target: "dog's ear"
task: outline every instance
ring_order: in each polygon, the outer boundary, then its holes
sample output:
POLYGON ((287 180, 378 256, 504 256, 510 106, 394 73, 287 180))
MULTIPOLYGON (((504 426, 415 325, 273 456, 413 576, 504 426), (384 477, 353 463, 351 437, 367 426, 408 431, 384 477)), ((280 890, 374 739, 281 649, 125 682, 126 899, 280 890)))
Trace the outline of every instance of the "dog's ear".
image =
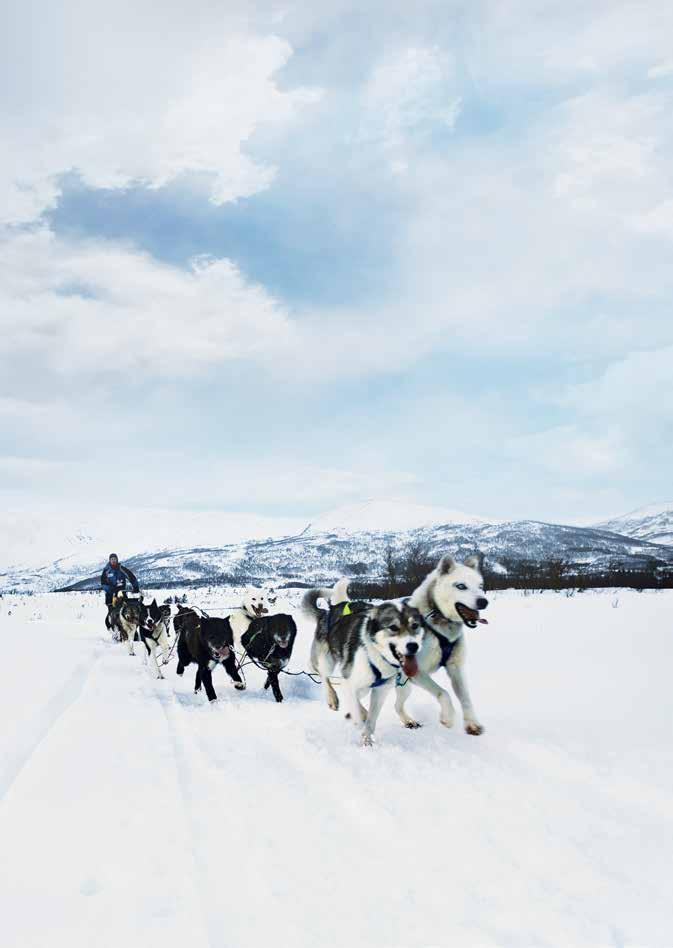
POLYGON ((452 555, 446 554, 440 560, 437 567, 438 572, 441 576, 450 573, 455 568, 456 562, 452 555))
POLYGON ((373 637, 380 629, 380 625, 378 617, 378 607, 373 610, 373 611, 369 618, 368 618, 366 627, 367 633, 373 637))
POLYGON ((476 570, 481 573, 483 570, 484 555, 480 552, 477 553, 469 557, 464 561, 464 565, 476 570))

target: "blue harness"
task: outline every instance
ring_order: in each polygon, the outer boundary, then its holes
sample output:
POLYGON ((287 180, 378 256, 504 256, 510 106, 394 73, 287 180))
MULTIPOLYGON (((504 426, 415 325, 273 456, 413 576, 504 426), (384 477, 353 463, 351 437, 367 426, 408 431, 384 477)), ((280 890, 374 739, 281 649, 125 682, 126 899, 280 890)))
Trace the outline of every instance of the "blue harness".
POLYGON ((449 661, 452 655, 453 651, 459 640, 452 642, 447 638, 433 628, 432 630, 438 640, 441 650, 441 664, 446 665, 449 661))
MULTIPOLYGON (((441 665, 446 665, 449 661, 456 646, 460 640, 462 634, 454 641, 450 640, 429 623, 427 623, 428 628, 436 637, 440 646, 441 652, 441 665)), ((433 610, 424 617, 426 621, 436 613, 436 610, 433 610)))
POLYGON ((396 680, 396 687, 402 687, 407 683, 409 679, 405 677, 402 681, 403 675, 401 669, 392 675, 387 677, 384 677, 379 669, 369 659, 370 669, 374 677, 374 681, 371 687, 374 688, 379 687, 387 683, 394 677, 396 680))

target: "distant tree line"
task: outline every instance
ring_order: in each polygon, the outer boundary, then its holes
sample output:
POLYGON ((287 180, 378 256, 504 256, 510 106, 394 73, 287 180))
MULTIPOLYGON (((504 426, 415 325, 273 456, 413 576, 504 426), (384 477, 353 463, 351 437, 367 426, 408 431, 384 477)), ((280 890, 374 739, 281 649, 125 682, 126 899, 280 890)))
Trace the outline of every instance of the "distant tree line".
MULTIPOLYGON (((484 575, 486 590, 522 589, 527 590, 581 590, 593 588, 620 587, 639 589, 673 588, 673 566, 664 565, 656 561, 646 561, 636 569, 625 568, 621 563, 615 562, 602 569, 584 568, 570 561, 558 558, 543 560, 517 560, 500 558, 502 569, 494 570, 485 562, 484 575)), ((389 545, 385 550, 383 576, 374 580, 355 579, 350 585, 350 595, 354 598, 394 598, 410 595, 436 565, 438 558, 427 543, 419 540, 409 544, 400 552, 389 545)))

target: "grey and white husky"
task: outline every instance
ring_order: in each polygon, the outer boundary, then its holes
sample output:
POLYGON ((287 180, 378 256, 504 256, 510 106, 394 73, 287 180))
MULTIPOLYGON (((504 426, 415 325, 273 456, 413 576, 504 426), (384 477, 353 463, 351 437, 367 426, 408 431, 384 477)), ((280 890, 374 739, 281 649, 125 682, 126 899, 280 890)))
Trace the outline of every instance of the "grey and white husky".
MULTIPOLYGON (((489 605, 484 593, 481 555, 470 556, 461 564, 446 554, 409 599, 408 603, 422 614, 427 631, 417 659, 419 672, 411 679, 414 684, 434 696, 440 704, 440 722, 448 728, 454 725, 454 710, 449 693, 432 679, 431 675, 442 667, 446 670, 454 692, 462 708, 465 729, 468 734, 479 735, 485 731, 478 719, 471 700, 464 673, 466 654, 464 631, 466 627, 472 629, 479 623, 487 624, 479 613, 489 605)), ((411 691, 411 682, 405 682, 396 692, 395 708, 404 725, 408 727, 419 726, 405 711, 405 703, 411 691)))
POLYGON ((361 743, 366 746, 373 744, 373 735, 381 709, 390 690, 418 673, 417 655, 423 641, 424 631, 421 613, 411 605, 389 602, 374 606, 364 603, 346 604, 342 602, 334 603, 333 591, 313 588, 304 595, 302 605, 303 613, 317 621, 311 653, 311 662, 314 670, 322 679, 328 706, 334 710, 339 709, 339 699, 329 678, 339 668, 343 679, 343 694, 346 716, 362 726, 361 743), (332 604, 328 610, 318 608, 317 603, 320 598, 332 599, 332 604), (365 709, 361 701, 370 692, 369 708, 365 709))

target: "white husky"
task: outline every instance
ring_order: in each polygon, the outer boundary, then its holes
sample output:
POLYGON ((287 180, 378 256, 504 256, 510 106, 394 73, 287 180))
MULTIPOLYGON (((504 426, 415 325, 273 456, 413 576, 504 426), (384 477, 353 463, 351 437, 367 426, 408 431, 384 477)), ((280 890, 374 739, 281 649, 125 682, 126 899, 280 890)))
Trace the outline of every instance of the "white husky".
POLYGON ((479 613, 489 605, 484 593, 481 556, 472 556, 460 564, 447 554, 410 597, 409 604, 421 612, 428 630, 418 655, 418 673, 406 684, 396 689, 396 710, 404 725, 413 729, 419 724, 405 712, 404 705, 411 691, 412 683, 428 692, 438 700, 440 707, 440 722, 448 728, 454 725, 454 710, 449 693, 438 685, 430 676, 441 667, 445 668, 456 696, 461 704, 466 733, 479 736, 485 730, 478 720, 469 693, 463 669, 466 656, 464 628, 476 628, 477 623, 486 623, 479 613))
POLYGON ((253 619, 258 618, 268 613, 266 596, 263 590, 248 587, 244 592, 242 605, 226 614, 229 619, 233 634, 235 651, 240 655, 243 651, 241 640, 253 619))

